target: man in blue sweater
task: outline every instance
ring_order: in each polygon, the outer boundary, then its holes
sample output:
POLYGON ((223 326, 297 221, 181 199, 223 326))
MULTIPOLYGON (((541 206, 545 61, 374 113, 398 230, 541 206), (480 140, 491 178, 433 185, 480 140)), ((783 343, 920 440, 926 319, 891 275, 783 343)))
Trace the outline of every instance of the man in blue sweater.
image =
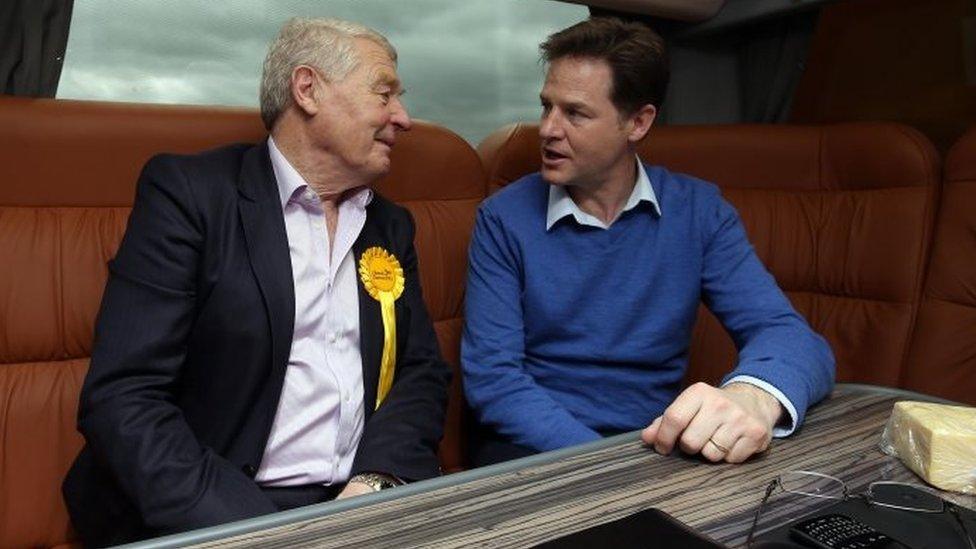
POLYGON ((741 462, 767 447, 772 436, 788 436, 802 421, 806 408, 828 394, 834 382, 834 358, 828 345, 796 312, 753 251, 736 211, 712 184, 638 161, 636 146, 648 134, 667 86, 668 64, 662 40, 645 25, 595 17, 550 36, 540 47, 549 69, 541 95, 542 170, 513 183, 481 204, 471 245, 462 358, 466 395, 479 423, 473 446, 475 464, 481 465, 595 440, 602 436, 643 428, 642 440, 664 455, 677 448, 713 461, 741 462), (700 382, 681 392, 692 328, 700 300, 706 304, 732 335, 739 349, 738 366, 716 388, 700 382))

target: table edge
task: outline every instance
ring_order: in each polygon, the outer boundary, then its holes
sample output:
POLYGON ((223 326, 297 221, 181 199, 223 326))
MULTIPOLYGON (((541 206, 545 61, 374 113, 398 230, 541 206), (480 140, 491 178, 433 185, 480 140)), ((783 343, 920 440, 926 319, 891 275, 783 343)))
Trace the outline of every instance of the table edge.
MULTIPOLYGON (((534 455, 519 459, 442 476, 413 483, 388 490, 344 500, 327 502, 196 530, 174 534, 119 546, 129 549, 168 549, 210 542, 308 520, 317 519, 358 508, 446 488, 496 475, 545 464, 623 443, 639 440, 640 431, 636 430, 584 444, 534 455)), ((960 404, 953 401, 904 389, 857 383, 837 383, 832 393, 849 391, 888 395, 901 398, 951 404, 960 404)))

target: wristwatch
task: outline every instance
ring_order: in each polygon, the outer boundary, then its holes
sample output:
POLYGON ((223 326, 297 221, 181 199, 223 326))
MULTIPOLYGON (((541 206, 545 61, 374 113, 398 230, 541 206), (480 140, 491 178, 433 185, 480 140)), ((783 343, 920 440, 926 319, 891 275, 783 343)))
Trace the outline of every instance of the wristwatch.
POLYGON ((368 472, 369 473, 361 473, 350 478, 349 482, 355 482, 364 484, 369 486, 376 492, 397 486, 402 483, 397 481, 395 478, 384 474, 368 472))

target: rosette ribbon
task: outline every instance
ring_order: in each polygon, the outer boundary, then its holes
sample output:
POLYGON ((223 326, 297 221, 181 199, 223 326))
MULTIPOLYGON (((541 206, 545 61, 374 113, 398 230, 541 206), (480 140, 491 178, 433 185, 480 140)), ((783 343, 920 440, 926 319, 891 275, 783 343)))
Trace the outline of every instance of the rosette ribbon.
POLYGON ((395 302, 402 294, 405 284, 402 267, 396 257, 381 247, 371 247, 362 254, 359 264, 359 273, 366 292, 380 303, 384 334, 384 340, 376 400, 377 409, 392 387, 395 370, 397 341, 396 336, 395 302))

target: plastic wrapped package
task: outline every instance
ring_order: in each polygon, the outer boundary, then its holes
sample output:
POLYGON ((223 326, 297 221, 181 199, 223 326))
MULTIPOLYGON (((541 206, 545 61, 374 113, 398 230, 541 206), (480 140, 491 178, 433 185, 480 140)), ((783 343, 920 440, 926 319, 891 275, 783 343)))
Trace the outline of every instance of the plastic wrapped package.
POLYGON ((976 494, 976 408, 912 401, 896 402, 882 435, 881 448, 885 453, 896 456, 906 465, 930 484, 940 489, 968 494, 976 494))

